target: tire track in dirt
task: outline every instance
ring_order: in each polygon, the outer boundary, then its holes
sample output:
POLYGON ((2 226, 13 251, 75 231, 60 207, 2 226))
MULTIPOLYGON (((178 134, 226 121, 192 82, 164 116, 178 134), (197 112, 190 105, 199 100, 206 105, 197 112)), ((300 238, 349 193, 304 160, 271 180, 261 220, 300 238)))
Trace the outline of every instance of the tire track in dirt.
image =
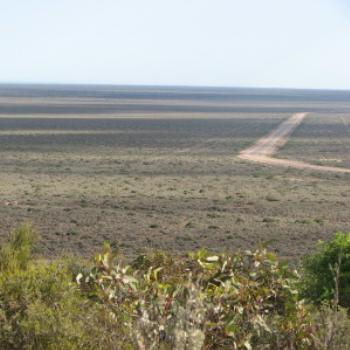
POLYGON ((244 150, 239 153, 238 158, 249 161, 268 165, 301 169, 305 169, 325 172, 323 171, 339 173, 350 173, 350 169, 328 166, 323 166, 311 164, 305 162, 293 160, 273 158, 272 156, 288 141, 290 136, 294 131, 302 122, 308 113, 296 113, 283 122, 275 129, 267 135, 258 140, 255 144, 244 150))

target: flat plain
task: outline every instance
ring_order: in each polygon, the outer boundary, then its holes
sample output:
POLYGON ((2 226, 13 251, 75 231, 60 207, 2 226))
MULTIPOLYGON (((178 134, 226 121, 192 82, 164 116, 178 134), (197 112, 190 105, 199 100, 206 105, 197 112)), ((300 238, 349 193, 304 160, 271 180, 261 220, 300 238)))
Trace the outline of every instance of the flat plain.
POLYGON ((264 243, 286 258, 296 260, 315 246, 316 240, 328 238, 336 231, 350 231, 350 175, 270 166, 251 163, 238 158, 239 153, 275 128, 294 113, 309 112, 307 117, 275 156, 320 165, 350 168, 350 92, 261 89, 84 86, 2 85, 0 91, 0 239, 22 222, 32 222, 42 236, 40 251, 47 257, 73 252, 87 257, 96 252, 106 239, 128 257, 158 248, 179 254, 203 247, 218 251, 253 248, 264 243))

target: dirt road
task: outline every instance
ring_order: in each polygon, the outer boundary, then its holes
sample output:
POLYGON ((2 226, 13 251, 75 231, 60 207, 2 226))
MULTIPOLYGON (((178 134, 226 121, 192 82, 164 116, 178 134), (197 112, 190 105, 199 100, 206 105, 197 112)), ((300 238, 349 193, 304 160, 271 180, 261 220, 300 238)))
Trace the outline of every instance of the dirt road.
POLYGON ((238 157, 241 159, 274 166, 290 167, 300 169, 306 169, 318 171, 324 171, 342 173, 350 173, 350 169, 328 166, 323 166, 311 164, 305 162, 293 160, 273 158, 272 156, 286 143, 293 132, 302 122, 308 113, 297 113, 294 114, 266 136, 260 139, 252 146, 240 152, 238 157))
POLYGON ((350 135, 350 126, 348 121, 343 117, 341 117, 342 122, 348 131, 350 135))

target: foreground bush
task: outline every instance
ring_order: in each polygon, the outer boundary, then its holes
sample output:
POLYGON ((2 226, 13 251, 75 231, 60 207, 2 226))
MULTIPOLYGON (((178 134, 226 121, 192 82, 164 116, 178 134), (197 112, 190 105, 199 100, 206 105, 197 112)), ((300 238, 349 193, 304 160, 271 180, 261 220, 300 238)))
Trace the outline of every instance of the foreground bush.
POLYGON ((108 336, 105 341, 101 336, 108 328, 109 322, 108 316, 101 313, 98 306, 83 297, 77 285, 74 281, 74 277, 70 269, 72 265, 70 260, 59 260, 49 263, 32 260, 31 252, 36 236, 30 226, 22 226, 11 235, 9 242, 1 247, 0 252, 0 349, 4 350, 27 349, 39 350, 68 349, 111 349, 108 336))
POLYGON ((330 301, 335 298, 340 305, 350 308, 350 234, 337 233, 329 242, 320 242, 315 253, 309 255, 304 259, 303 268, 303 278, 304 288, 303 295, 310 300, 314 302, 330 301))
POLYGON ((342 350, 350 349, 350 327, 347 311, 338 307, 335 303, 318 307, 304 301, 301 294, 305 292, 305 279, 264 249, 244 253, 213 255, 205 251, 200 251, 185 258, 179 258, 160 253, 139 257, 129 264, 125 263, 106 245, 103 253, 96 256, 92 264, 63 259, 52 262, 41 262, 32 258, 31 253, 35 236, 30 226, 23 226, 12 234, 7 244, 0 248, 0 349, 113 349, 117 350, 140 349, 177 349, 181 350, 218 349, 323 349, 342 350))
POLYGON ((121 264, 108 248, 104 254, 97 256, 95 266, 88 275, 78 275, 78 280, 85 293, 102 305, 114 315, 116 325, 122 324, 131 341, 133 348, 150 349, 278 349, 311 348, 313 344, 311 320, 311 316, 299 296, 295 287, 298 277, 284 265, 279 263, 275 256, 263 250, 230 256, 226 255, 210 255, 204 251, 194 254, 186 262, 178 263, 165 255, 156 255, 142 259, 132 267, 121 264))

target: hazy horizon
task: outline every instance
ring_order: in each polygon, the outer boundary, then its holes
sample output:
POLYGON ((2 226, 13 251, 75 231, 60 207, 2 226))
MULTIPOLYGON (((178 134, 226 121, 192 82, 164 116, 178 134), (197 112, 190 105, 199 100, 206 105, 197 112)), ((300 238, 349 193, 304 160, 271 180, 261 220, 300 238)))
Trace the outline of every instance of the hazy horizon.
POLYGON ((101 88, 105 87, 118 88, 139 88, 180 89, 211 89, 246 90, 252 90, 291 91, 295 90, 303 91, 338 92, 350 92, 350 88, 313 88, 293 87, 285 86, 287 87, 271 86, 248 86, 202 85, 190 85, 150 84, 129 84, 107 83, 91 83, 69 82, 8 82, 0 80, 0 86, 16 86, 20 87, 31 86, 38 87, 42 86, 55 87, 92 87, 101 88))
POLYGON ((347 43, 350 36, 350 7, 346 0, 311 0, 307 2, 300 0, 235 1, 225 0, 214 3, 209 0, 171 1, 151 0, 146 3, 141 1, 87 1, 77 0, 73 3, 67 0, 44 3, 38 0, 30 0, 19 5, 19 1, 7 2, 1 0, 0 29, 3 34, 0 73, 0 83, 5 84, 39 84, 141 86, 210 87, 339 90, 350 90, 350 47, 347 43))

